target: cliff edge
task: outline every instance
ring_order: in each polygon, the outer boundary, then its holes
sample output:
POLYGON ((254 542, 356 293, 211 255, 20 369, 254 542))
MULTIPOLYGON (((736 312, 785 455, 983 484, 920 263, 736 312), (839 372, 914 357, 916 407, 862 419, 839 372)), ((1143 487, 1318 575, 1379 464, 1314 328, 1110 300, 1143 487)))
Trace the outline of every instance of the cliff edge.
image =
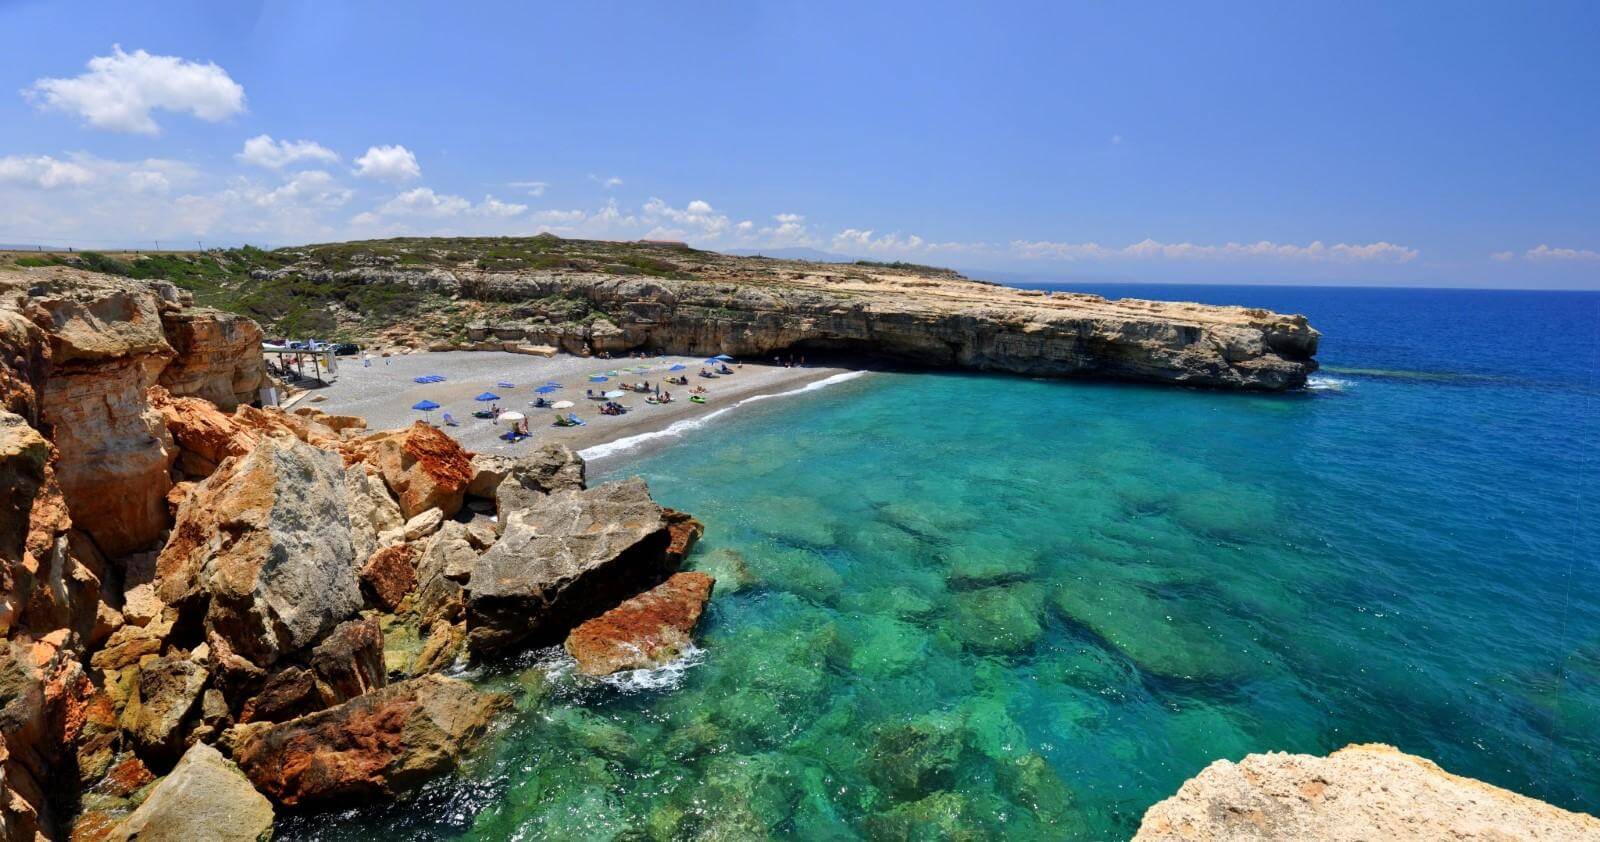
POLYGON ((1149 808, 1135 842, 1204 842, 1208 840, 1440 840, 1463 839, 1502 840, 1600 840, 1600 818, 1572 812, 1472 779, 1448 773, 1430 761, 1381 744, 1352 745, 1324 757, 1283 753, 1252 754, 1237 763, 1219 759, 1184 784, 1175 795, 1149 808))

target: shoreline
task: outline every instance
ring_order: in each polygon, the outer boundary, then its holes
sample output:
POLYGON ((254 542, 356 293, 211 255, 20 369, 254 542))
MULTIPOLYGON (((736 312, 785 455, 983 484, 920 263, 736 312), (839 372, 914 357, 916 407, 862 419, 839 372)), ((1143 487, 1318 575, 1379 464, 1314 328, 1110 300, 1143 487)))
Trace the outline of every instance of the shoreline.
POLYGON ((768 363, 732 363, 735 373, 707 380, 696 376, 704 359, 674 355, 647 358, 598 359, 559 354, 550 358, 494 351, 424 352, 373 359, 369 369, 356 357, 342 357, 336 382, 314 389, 293 408, 312 407, 324 412, 364 417, 373 431, 405 427, 417 420, 429 420, 470 451, 510 456, 550 443, 563 443, 607 471, 666 446, 746 403, 795 395, 866 373, 861 369, 832 366, 786 368, 768 363), (643 393, 629 393, 616 400, 631 409, 622 416, 605 416, 585 394, 587 389, 614 388, 621 382, 660 381, 674 364, 682 364, 690 385, 669 387, 675 400, 667 405, 646 404, 643 393), (494 404, 526 414, 532 437, 513 444, 499 438, 510 425, 473 417, 471 412, 494 404), (555 410, 528 406, 536 396, 534 389, 549 380, 564 386, 546 397, 576 404, 561 413, 575 413, 586 424, 575 427, 551 426, 555 410), (689 402, 689 389, 703 385, 708 389, 706 404, 689 402), (427 414, 410 408, 424 399, 438 403, 440 409, 427 414), (442 373, 446 381, 417 385, 413 377, 442 373), (484 391, 501 396, 499 401, 479 402, 473 399, 484 391), (590 383, 590 375, 619 372, 604 383, 590 383), (444 426, 443 414, 449 412, 459 426, 444 426), (510 389, 496 385, 501 381, 516 384, 510 389))

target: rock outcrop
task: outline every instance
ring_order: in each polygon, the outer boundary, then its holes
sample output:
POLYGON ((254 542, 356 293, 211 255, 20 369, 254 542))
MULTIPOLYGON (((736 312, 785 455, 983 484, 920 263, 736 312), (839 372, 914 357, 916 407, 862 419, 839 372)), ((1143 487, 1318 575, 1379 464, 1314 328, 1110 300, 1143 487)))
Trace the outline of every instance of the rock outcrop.
POLYGON ((352 802, 377 797, 391 797, 425 779, 451 769, 486 729, 493 713, 508 704, 503 696, 481 693, 462 681, 431 675, 388 686, 329 709, 283 723, 238 726, 232 737, 233 757, 257 788, 281 806, 293 807, 352 802))
POLYGON ((684 572, 672 575, 665 582, 578 626, 566 639, 565 650, 576 659, 580 673, 595 676, 607 675, 622 670, 660 666, 679 657, 691 644, 691 634, 711 596, 714 580, 704 573, 684 572))
POLYGON ((471 457, 452 437, 420 421, 409 428, 371 436, 360 444, 360 457, 375 468, 398 500, 402 516, 408 520, 433 509, 438 509, 444 517, 451 517, 461 508, 467 488, 475 476, 471 457))
POLYGON ((497 654, 524 643, 557 642, 579 624, 662 580, 671 570, 667 554, 670 537, 663 509, 652 500, 643 480, 636 478, 584 490, 558 491, 543 498, 531 508, 510 513, 502 537, 474 563, 469 579, 466 612, 469 646, 476 656, 497 654))
POLYGON ((254 842, 270 838, 274 814, 271 803, 256 790, 236 766, 213 747, 202 743, 189 748, 171 772, 157 784, 135 811, 107 837, 118 842, 254 842))
POLYGON ((253 320, 232 314, 196 308, 184 308, 163 313, 161 319, 167 341, 175 353, 173 359, 161 372, 159 382, 173 393, 203 398, 225 411, 258 401, 260 389, 269 383, 261 352, 262 332, 253 320))
POLYGON ((1324 757, 1283 753, 1251 754, 1238 763, 1219 760, 1185 783, 1174 796, 1149 808, 1135 839, 1144 842, 1205 842, 1209 840, 1276 840, 1299 839, 1357 840, 1530 839, 1559 840, 1600 839, 1600 818, 1571 812, 1476 780, 1450 774, 1431 762, 1384 745, 1352 745, 1324 757))

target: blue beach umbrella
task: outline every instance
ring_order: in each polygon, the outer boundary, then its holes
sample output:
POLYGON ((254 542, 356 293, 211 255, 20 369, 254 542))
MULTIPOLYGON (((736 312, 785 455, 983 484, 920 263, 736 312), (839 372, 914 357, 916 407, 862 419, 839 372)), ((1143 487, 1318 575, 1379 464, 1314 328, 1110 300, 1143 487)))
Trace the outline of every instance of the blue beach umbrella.
POLYGON ((500 400, 500 396, 492 392, 484 392, 484 393, 474 398, 475 401, 482 401, 487 404, 490 401, 495 401, 500 400))
POLYGON ((559 386, 549 385, 545 385, 535 389, 535 392, 539 394, 548 394, 558 390, 559 386))
POLYGON ((725 354, 720 354, 713 357, 714 360, 723 361, 731 361, 734 359, 732 356, 725 354))
POLYGON ((594 375, 589 378, 589 382, 606 382, 609 378, 603 375, 594 375))
POLYGON ((687 366, 683 364, 673 364, 669 369, 669 371, 680 371, 685 370, 687 366))
POLYGON ((423 400, 413 405, 412 409, 418 411, 424 412, 429 424, 431 425, 431 412, 440 408, 439 404, 430 400, 423 400))
POLYGON ((515 388, 515 384, 511 382, 504 381, 500 381, 496 383, 497 387, 509 389, 515 388))

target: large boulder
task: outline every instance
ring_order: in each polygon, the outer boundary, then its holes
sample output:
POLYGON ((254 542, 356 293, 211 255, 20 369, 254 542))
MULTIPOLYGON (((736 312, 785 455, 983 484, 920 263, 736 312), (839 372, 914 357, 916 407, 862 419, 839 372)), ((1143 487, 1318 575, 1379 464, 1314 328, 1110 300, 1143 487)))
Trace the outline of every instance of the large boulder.
POLYGON ((289 438, 263 438, 246 456, 229 460, 194 490, 183 504, 171 539, 157 560, 156 595, 187 617, 203 616, 208 639, 217 640, 216 655, 232 654, 257 667, 268 667, 282 656, 313 644, 362 607, 341 463, 337 455, 289 438))
POLYGON ((206 669, 188 658, 187 654, 172 654, 156 658, 140 666, 135 691, 123 713, 123 726, 139 750, 151 758, 168 763, 179 754, 185 721, 197 706, 209 675, 206 669))
POLYGON ((373 474, 367 466, 358 463, 346 467, 344 478, 348 498, 353 550, 357 559, 366 559, 379 549, 392 546, 400 542, 404 536, 405 524, 398 505, 385 486, 381 478, 373 474))
POLYGON ((425 627, 441 620, 452 623, 462 620, 465 608, 464 583, 477 563, 480 554, 471 541, 468 529, 460 522, 450 521, 431 537, 425 545, 416 567, 417 584, 412 609, 425 627))
POLYGON ((1219 759, 1183 785, 1175 795, 1148 808, 1135 839, 1144 842, 1204 842, 1214 840, 1339 839, 1343 840, 1542 839, 1557 840, 1600 839, 1600 818, 1565 810, 1476 780, 1449 774, 1432 762, 1380 744, 1351 745, 1326 757, 1284 753, 1250 754, 1238 763, 1219 759))
POLYGON ((671 570, 667 554, 670 536, 662 508, 652 500, 643 479, 635 478, 590 489, 560 491, 547 495, 533 507, 511 513, 502 536, 473 566, 469 579, 466 612, 470 648, 476 656, 493 655, 525 643, 556 643, 581 622, 660 582, 671 570))
POLYGON ((370 603, 385 611, 392 612, 398 610, 404 598, 416 588, 417 582, 416 560, 417 554, 416 545, 403 543, 379 549, 369 555, 360 572, 360 580, 370 603))
POLYGON ((232 417, 204 399, 193 397, 175 397, 158 385, 150 390, 151 404, 160 414, 178 449, 177 466, 187 477, 202 478, 209 476, 226 458, 247 454, 261 436, 261 431, 239 425, 232 417))
POLYGON ((272 804, 255 789, 235 764, 210 745, 197 743, 186 751, 173 770, 152 789, 138 808, 109 835, 110 840, 149 842, 256 842, 270 838, 274 816, 272 804))
POLYGON ((586 464, 582 457, 563 444, 548 444, 514 461, 504 478, 495 486, 494 494, 499 522, 503 526, 512 513, 532 507, 550 493, 584 488, 586 464))
POLYGON ((481 693, 464 682, 430 674, 385 687, 329 709, 283 723, 239 725, 229 735, 234 757, 256 788, 281 805, 291 807, 364 802, 376 797, 390 798, 435 775, 450 771, 486 728, 493 714, 508 704, 505 696, 481 693))
POLYGON ((259 390, 269 382, 261 349, 262 335, 260 328, 252 319, 205 308, 186 308, 162 312, 161 319, 166 339, 177 354, 160 374, 159 382, 175 394, 203 397, 224 410, 259 400, 259 390))
POLYGON ((600 676, 623 670, 656 667, 673 660, 691 645, 691 634, 709 600, 715 580, 702 572, 682 572, 673 575, 661 584, 578 626, 566 639, 565 650, 577 660, 579 671, 587 675, 600 676))
POLYGON ((474 475, 471 457, 454 439, 435 428, 420 421, 408 428, 377 434, 366 439, 359 447, 367 462, 375 467, 398 500, 403 517, 410 519, 432 508, 441 509, 446 517, 452 516, 461 508, 466 490, 474 475))

